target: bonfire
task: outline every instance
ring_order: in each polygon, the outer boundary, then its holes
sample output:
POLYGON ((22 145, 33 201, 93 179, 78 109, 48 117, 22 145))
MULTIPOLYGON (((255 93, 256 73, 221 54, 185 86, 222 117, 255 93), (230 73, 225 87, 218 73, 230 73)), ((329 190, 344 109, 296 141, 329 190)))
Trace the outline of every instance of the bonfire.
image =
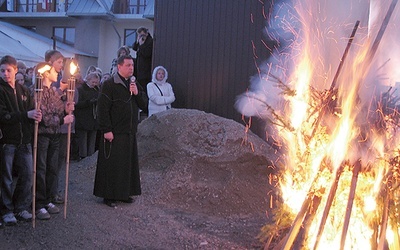
POLYGON ((271 177, 271 183, 277 186, 279 194, 269 194, 270 204, 274 223, 263 228, 260 237, 265 243, 265 249, 400 249, 400 187, 400 112, 400 90, 397 85, 400 80, 400 55, 399 30, 400 8, 396 0, 380 1, 341 0, 337 1, 300 1, 277 3, 266 18, 268 25, 265 31, 267 38, 275 41, 275 48, 265 48, 273 51, 270 59, 263 65, 259 65, 259 75, 253 79, 249 91, 239 96, 235 107, 246 116, 259 116, 268 121, 269 129, 281 160, 276 163, 277 173, 271 177))

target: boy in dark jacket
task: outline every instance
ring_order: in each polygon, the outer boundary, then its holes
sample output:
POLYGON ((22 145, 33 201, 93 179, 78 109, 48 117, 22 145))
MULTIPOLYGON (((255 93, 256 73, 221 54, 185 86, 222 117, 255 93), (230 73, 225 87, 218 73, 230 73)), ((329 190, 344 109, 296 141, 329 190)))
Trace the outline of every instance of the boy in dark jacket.
POLYGON ((3 136, 0 140, 0 155, 1 189, 0 207, 3 220, 6 225, 15 225, 17 220, 30 221, 33 215, 29 212, 32 200, 32 169, 33 165, 31 139, 32 141, 32 124, 35 120, 40 122, 42 117, 41 111, 34 109, 34 104, 29 91, 25 86, 15 83, 15 75, 17 72, 17 63, 16 59, 10 56, 5 56, 0 59, 0 126, 3 136))

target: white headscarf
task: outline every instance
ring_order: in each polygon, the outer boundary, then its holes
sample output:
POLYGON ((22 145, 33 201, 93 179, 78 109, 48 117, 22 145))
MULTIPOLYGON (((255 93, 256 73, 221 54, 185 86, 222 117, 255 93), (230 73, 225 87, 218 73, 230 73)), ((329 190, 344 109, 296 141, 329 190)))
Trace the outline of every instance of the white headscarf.
POLYGON ((168 73, 166 69, 162 66, 157 66, 153 71, 152 78, 152 82, 156 83, 157 84, 164 84, 166 81, 168 77, 168 73), (165 76, 163 80, 161 81, 159 81, 156 79, 157 71, 160 69, 164 70, 165 74, 165 76))

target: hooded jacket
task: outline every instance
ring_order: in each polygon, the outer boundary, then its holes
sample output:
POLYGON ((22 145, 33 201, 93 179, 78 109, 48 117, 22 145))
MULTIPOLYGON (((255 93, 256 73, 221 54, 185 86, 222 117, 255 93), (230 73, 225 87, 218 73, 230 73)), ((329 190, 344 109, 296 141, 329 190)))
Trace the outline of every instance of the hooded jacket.
POLYGON ((0 144, 26 144, 31 143, 34 120, 28 118, 27 111, 34 109, 34 103, 28 88, 17 83, 14 90, 7 82, 0 78, 0 126, 3 136, 0 140, 0 144))
POLYGON ((157 66, 153 71, 152 77, 152 81, 147 86, 147 92, 149 100, 149 104, 148 107, 149 111, 148 115, 151 116, 152 114, 167 110, 171 108, 171 103, 175 102, 175 96, 171 84, 165 81, 168 79, 168 73, 166 69, 162 66, 157 66), (165 73, 165 78, 160 81, 156 79, 156 74, 159 69, 163 69, 165 73))

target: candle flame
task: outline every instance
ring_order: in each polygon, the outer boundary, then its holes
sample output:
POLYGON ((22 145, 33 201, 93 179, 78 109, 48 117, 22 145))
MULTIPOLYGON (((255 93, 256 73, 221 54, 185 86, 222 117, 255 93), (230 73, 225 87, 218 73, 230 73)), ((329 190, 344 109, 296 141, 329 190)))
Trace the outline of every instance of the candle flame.
POLYGON ((77 65, 72 61, 71 60, 70 67, 70 71, 71 75, 74 75, 76 73, 77 69, 77 65))
POLYGON ((42 67, 43 68, 38 69, 38 73, 40 74, 44 74, 43 73, 50 70, 51 68, 51 66, 50 65, 46 65, 42 67))

